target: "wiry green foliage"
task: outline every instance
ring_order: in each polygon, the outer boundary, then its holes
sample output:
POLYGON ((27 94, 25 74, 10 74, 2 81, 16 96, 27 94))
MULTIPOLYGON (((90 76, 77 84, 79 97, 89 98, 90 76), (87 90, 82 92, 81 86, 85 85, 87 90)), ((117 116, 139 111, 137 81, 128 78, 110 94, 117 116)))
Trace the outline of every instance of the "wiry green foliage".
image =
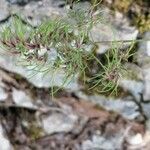
POLYGON ((129 48, 125 50, 120 50, 121 46, 120 48, 121 45, 116 46, 112 45, 112 48, 108 50, 105 54, 101 54, 99 57, 95 57, 95 61, 97 66, 96 73, 91 71, 87 73, 86 88, 89 92, 90 91, 98 93, 102 93, 108 95, 112 95, 110 94, 117 95, 118 95, 118 90, 120 90, 119 83, 120 79, 125 77, 127 74, 128 70, 126 69, 126 65, 125 65, 134 54, 133 51, 134 41, 129 48))
POLYGON ((97 56, 93 49, 95 47, 95 43, 88 38, 90 31, 94 25, 99 22, 100 16, 93 16, 94 7, 91 7, 91 9, 86 11, 80 10, 69 10, 67 17, 62 18, 58 18, 44 22, 39 27, 35 28, 30 28, 22 23, 20 19, 14 18, 12 24, 4 29, 1 35, 1 42, 7 51, 8 50, 12 53, 17 53, 22 59, 22 65, 29 66, 33 66, 32 70, 45 74, 50 71, 54 73, 54 76, 57 70, 62 69, 66 72, 66 78, 63 84, 72 77, 77 74, 81 74, 84 75, 84 82, 87 83, 87 82, 91 84, 90 90, 98 86, 97 92, 108 92, 110 93, 117 92, 118 82, 121 76, 123 71, 125 70, 123 65, 124 61, 128 61, 128 57, 130 57, 129 50, 125 53, 120 54, 118 49, 112 47, 105 55, 104 62, 100 59, 97 56), (90 69, 89 62, 93 62, 93 61, 97 62, 98 69, 95 73, 90 76, 86 75, 87 69, 90 73, 90 69), (91 43, 93 44, 90 52, 85 49, 87 45, 91 45, 91 43), (49 53, 55 53, 55 58, 49 57, 49 53))

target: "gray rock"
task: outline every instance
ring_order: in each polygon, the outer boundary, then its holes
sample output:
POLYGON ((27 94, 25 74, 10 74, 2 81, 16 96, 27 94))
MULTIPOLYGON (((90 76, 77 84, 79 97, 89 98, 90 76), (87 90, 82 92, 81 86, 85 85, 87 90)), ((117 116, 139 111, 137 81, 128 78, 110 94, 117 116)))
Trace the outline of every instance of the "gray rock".
POLYGON ((5 100, 8 96, 8 95, 1 86, 0 89, 0 102, 5 100))
POLYGON ((14 4, 24 5, 32 1, 40 1, 38 0, 7 0, 9 3, 14 4))
POLYGON ((143 142, 142 135, 140 133, 136 134, 136 135, 129 138, 128 141, 130 145, 141 145, 143 142))
POLYGON ((106 97, 98 95, 89 96, 85 95, 82 92, 78 92, 77 95, 78 96, 83 99, 85 99, 93 102, 93 103, 98 105, 104 108, 109 111, 113 111, 118 113, 122 115, 124 117, 128 119, 133 120, 139 116, 140 116, 140 112, 137 111, 138 107, 132 100, 130 97, 127 97, 123 99, 106 98, 106 97))
POLYGON ((78 118, 76 115, 71 113, 72 112, 65 114, 61 112, 62 113, 55 113, 48 115, 50 116, 44 117, 43 116, 42 123, 42 127, 47 134, 49 134, 61 132, 68 132, 72 130, 78 118))
POLYGON ((0 22, 4 20, 10 15, 9 12, 7 2, 4 0, 0 0, 0 22))
POLYGON ((52 2, 54 1, 50 0, 44 0, 42 1, 34 2, 34 1, 25 5, 24 7, 16 7, 16 5, 14 5, 10 7, 11 13, 15 14, 19 14, 20 17, 24 20, 30 24, 35 27, 41 24, 42 22, 48 20, 46 19, 50 19, 56 16, 64 15, 65 11, 64 9, 59 7, 59 5, 55 5, 57 4, 52 2))
POLYGON ((3 150, 13 150, 14 149, 10 143, 10 142, 4 134, 4 131, 2 126, 0 123, 0 149, 3 150))
POLYGON ((122 79, 120 82, 120 86, 126 91, 130 92, 134 97, 135 99, 139 101, 140 99, 140 94, 143 92, 144 86, 143 82, 139 81, 132 80, 122 79))
POLYGON ((105 150, 109 150, 122 149, 123 136, 124 135, 120 133, 116 133, 116 135, 109 138, 108 138, 101 136, 93 135, 92 139, 91 140, 87 140, 82 143, 82 149, 85 150, 101 150, 101 149, 105 150))
MULTIPOLYGON (((9 53, 9 55, 4 52, 3 51, 3 55, 0 55, 0 66, 5 69, 12 72, 17 73, 24 77, 28 79, 30 83, 31 83, 35 86, 40 88, 42 87, 46 87, 46 88, 54 86, 56 86, 68 89, 73 91, 78 89, 79 87, 79 85, 77 81, 77 76, 68 80, 68 81, 64 83, 65 79, 65 72, 62 70, 58 70, 54 72, 48 69, 50 68, 49 64, 48 64, 43 67, 42 68, 41 73, 40 70, 41 69, 37 68, 41 66, 36 67, 37 65, 36 63, 31 66, 27 67, 24 66, 28 64, 25 64, 21 63, 21 64, 18 62, 20 60, 21 61, 19 57, 16 56, 10 55, 9 53), (43 71, 43 70, 49 70, 45 75, 43 71), (17 59, 19 58, 19 60, 17 59)), ((52 53, 48 55, 50 56, 48 57, 52 57, 52 61, 54 58, 54 54, 52 53)), ((0 52, 2 51, 4 50, 0 50, 0 52)), ((50 63, 49 61, 48 63, 50 63)))
POLYGON ((33 103, 31 97, 27 95, 24 91, 18 90, 14 88, 13 89, 12 94, 13 100, 16 106, 19 106, 31 108, 36 108, 36 107, 33 103))
POLYGON ((148 130, 149 132, 150 130, 150 120, 149 118, 146 122, 146 127, 148 130))
POLYGON ((143 36, 143 41, 139 42, 138 48, 138 52, 136 57, 137 57, 138 64, 141 66, 143 75, 144 86, 143 93, 143 97, 144 101, 147 101, 147 103, 141 103, 142 108, 145 115, 148 119, 146 122, 148 130, 149 128, 150 130, 149 119, 150 121, 150 103, 148 103, 150 100, 150 32, 146 32, 143 36))
POLYGON ((127 100, 123 99, 125 100, 119 100, 121 99, 115 100, 116 99, 112 99, 110 100, 100 101, 99 99, 99 103, 100 105, 108 110, 112 110, 110 111, 114 110, 112 111, 117 112, 120 114, 124 117, 131 120, 134 119, 140 115, 141 114, 137 111, 138 107, 134 102, 127 100))
MULTIPOLYGON (((102 15, 102 21, 95 26, 92 30, 90 36, 92 40, 96 42, 105 41, 115 41, 130 40, 134 40, 136 39, 138 34, 138 30, 134 27, 131 27, 129 24, 129 20, 128 22, 127 18, 124 18, 123 15, 117 12, 115 17, 113 17, 109 14, 111 14, 107 9, 105 10, 104 8, 102 15)), ((99 49, 96 51, 99 53, 103 53, 108 49, 112 47, 116 47, 120 46, 119 43, 116 43, 112 45, 111 42, 106 42, 102 43, 99 43, 99 49)), ((131 44, 130 42, 123 45, 125 47, 129 46, 131 44)))
POLYGON ((142 103, 141 105, 143 109, 143 111, 147 118, 150 120, 150 103, 142 103))
MULTIPOLYGON (((63 15, 63 16, 66 15, 66 11, 69 7, 70 6, 66 5, 65 6, 66 2, 65 0, 41 0, 43 1, 37 0, 8 0, 9 2, 15 4, 13 3, 26 4, 24 7, 20 7, 17 5, 10 5, 10 10, 11 14, 16 14, 18 15, 24 20, 28 23, 35 27, 41 24, 42 22, 47 20, 48 19, 54 18, 59 16, 59 17, 63 15), (33 2, 30 2, 31 1, 33 2), (31 3, 28 3, 29 2, 31 3)), ((75 8, 80 8, 85 9, 89 8, 90 4, 89 2, 82 2, 76 5, 75 4, 75 8)))
POLYGON ((132 149, 136 150, 137 149, 148 149, 144 147, 146 147, 146 143, 147 145, 149 141, 149 134, 148 136, 149 132, 147 135, 147 132, 144 136, 140 133, 138 133, 135 135, 129 136, 126 138, 127 142, 129 145, 128 144, 128 149, 134 150, 132 149))
POLYGON ((144 91, 143 96, 144 100, 149 101, 150 101, 150 67, 146 68, 143 68, 144 82, 144 91))
POLYGON ((139 64, 139 65, 143 66, 147 65, 147 62, 149 65, 150 61, 150 32, 146 32, 143 36, 142 40, 144 41, 139 42, 138 49, 137 59, 139 64))
POLYGON ((150 89, 150 38, 149 39, 150 35, 150 32, 146 32, 143 37, 143 41, 139 43, 138 53, 137 58, 138 62, 142 69, 144 80, 144 93, 143 91, 144 95, 144 100, 145 100, 149 101, 150 99, 150 91, 149 93, 150 89), (149 41, 147 41, 148 39, 149 41))

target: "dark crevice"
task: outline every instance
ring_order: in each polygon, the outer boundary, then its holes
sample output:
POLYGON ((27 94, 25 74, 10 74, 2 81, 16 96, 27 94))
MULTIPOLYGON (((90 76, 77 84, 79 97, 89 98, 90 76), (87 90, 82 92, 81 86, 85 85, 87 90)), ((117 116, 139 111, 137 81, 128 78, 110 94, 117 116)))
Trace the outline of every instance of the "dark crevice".
POLYGON ((142 93, 138 93, 140 94, 140 99, 138 102, 138 99, 137 101, 135 97, 133 101, 136 103, 137 107, 138 105, 138 110, 143 118, 144 119, 140 122, 143 123, 145 126, 145 124, 148 119, 148 118, 145 113, 142 106, 142 103, 149 103, 149 101, 144 101, 143 96, 143 94, 142 93))
POLYGON ((0 20, 0 24, 2 24, 8 22, 9 18, 10 20, 11 15, 8 16, 4 19, 0 20))
POLYGON ((20 17, 16 14, 12 14, 14 15, 10 15, 4 19, 0 21, 0 24, 3 24, 8 22, 11 17, 15 17, 20 20, 21 20, 21 21, 23 24, 28 26, 32 28, 37 28, 35 27, 34 27, 29 23, 20 17))
POLYGON ((34 1, 37 2, 41 0, 6 0, 11 4, 16 4, 20 6, 24 6, 30 2, 34 1))

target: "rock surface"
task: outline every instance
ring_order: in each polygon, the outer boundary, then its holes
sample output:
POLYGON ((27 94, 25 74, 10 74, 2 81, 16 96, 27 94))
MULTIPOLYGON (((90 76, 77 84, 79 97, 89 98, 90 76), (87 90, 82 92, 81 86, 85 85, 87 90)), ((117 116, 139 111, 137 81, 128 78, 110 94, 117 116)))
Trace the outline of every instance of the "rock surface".
POLYGON ((136 118, 140 115, 140 112, 138 111, 138 107, 136 103, 134 101, 133 102, 131 97, 127 97, 123 99, 108 98, 103 96, 97 95, 87 96, 82 93, 78 93, 77 95, 81 98, 91 101, 95 104, 96 104, 101 107, 105 108, 106 110, 116 112, 120 114, 124 117, 128 119, 131 119, 132 120, 136 118))
MULTIPOLYGON (((72 78, 71 82, 69 84, 68 82, 63 84, 64 80, 65 76, 66 77, 64 72, 62 71, 61 70, 54 73, 49 71, 46 75, 42 75, 44 74, 36 71, 35 69, 35 71, 31 68, 37 67, 35 66, 26 67, 16 64, 19 64, 18 59, 17 61, 18 57, 12 55, 12 56, 5 54, 1 55, 0 56, 0 66, 5 69, 10 71, 13 72, 17 73, 24 77, 28 79, 29 81, 30 82, 37 87, 41 88, 41 87, 45 88, 44 87, 48 88, 47 87, 57 86, 62 87, 60 86, 67 88, 65 89, 77 90, 79 86, 77 82, 76 77, 72 78)), ((44 68, 43 69, 44 71, 44 68)))
POLYGON ((1 149, 2 150, 13 150, 14 149, 11 145, 8 139, 5 137, 4 132, 2 125, 0 125, 0 143, 1 147, 0 145, 1 149))
POLYGON ((120 86, 125 90, 131 93, 137 101, 140 101, 140 95, 143 91, 144 87, 144 85, 142 81, 130 80, 126 79, 122 79, 120 82, 120 86))
POLYGON ((82 147, 83 150, 88 150, 93 149, 91 150, 98 149, 106 149, 104 150, 110 149, 108 150, 112 149, 110 150, 115 149, 121 149, 122 147, 123 138, 122 133, 120 136, 119 134, 121 133, 117 133, 117 134, 112 137, 113 138, 108 138, 107 140, 107 138, 95 135, 93 135, 92 140, 87 140, 83 142, 82 147))
POLYGON ((20 90, 16 90, 14 87, 12 94, 12 96, 14 103, 18 106, 26 107, 31 108, 37 108, 35 107, 37 106, 33 105, 31 97, 30 97, 24 92, 20 90))
MULTIPOLYGON (((115 17, 112 17, 110 12, 106 9, 102 15, 102 18, 107 18, 105 21, 105 19, 103 20, 94 27, 91 32, 91 40, 92 38, 95 42, 99 42, 101 43, 98 43, 99 47, 100 48, 96 51, 99 53, 103 53, 107 50, 112 47, 114 48, 119 46, 119 43, 110 44, 112 43, 106 41, 119 41, 130 40, 134 40, 136 39, 138 34, 138 30, 134 27, 131 27, 127 18, 126 18, 121 14, 117 12, 116 11, 115 17), (101 42, 99 41, 103 41, 105 42, 101 42), (102 34, 99 34, 100 33, 102 34)), ((125 43, 124 46, 125 47, 129 46, 132 42, 128 42, 130 43, 125 43)))
POLYGON ((0 0, 0 22, 3 21, 10 15, 8 7, 8 3, 4 0, 0 0))
POLYGON ((66 112, 67 114, 56 113, 52 114, 47 117, 44 117, 42 120, 43 128, 46 133, 49 134, 57 133, 62 132, 68 132, 73 130, 75 122, 77 121, 78 117, 74 114, 75 115, 71 114, 73 112, 68 113, 66 112))
POLYGON ((7 97, 8 95, 1 86, 0 89, 0 101, 4 101, 7 97))
MULTIPOLYGON (((59 7, 60 4, 59 1, 47 0, 45 0, 34 2, 35 0, 33 2, 29 3, 28 3, 23 7, 19 7, 15 5, 13 5, 10 7, 11 13, 16 14, 18 15, 18 13, 20 17, 28 23, 35 27, 41 24, 42 22, 48 20, 46 19, 51 19, 57 16, 65 15, 64 14, 65 12, 63 8, 59 7)), ((65 3, 64 1, 63 3, 65 3)))
POLYGON ((150 89, 150 41, 149 36, 150 38, 150 32, 146 32, 143 36, 143 41, 139 43, 138 55, 137 57, 139 65, 142 67, 142 70, 144 78, 144 99, 146 100, 150 100, 150 91, 149 93, 150 89))
POLYGON ((38 0, 7 0, 9 3, 14 4, 24 5, 30 2, 31 1, 40 1, 38 0))

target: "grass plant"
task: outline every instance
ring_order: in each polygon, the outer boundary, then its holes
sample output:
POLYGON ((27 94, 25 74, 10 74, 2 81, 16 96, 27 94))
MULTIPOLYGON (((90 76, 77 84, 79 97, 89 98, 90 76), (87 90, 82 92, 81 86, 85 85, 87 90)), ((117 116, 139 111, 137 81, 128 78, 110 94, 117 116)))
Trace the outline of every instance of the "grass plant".
POLYGON ((98 64, 99 64, 99 69, 95 74, 90 77, 88 81, 91 86, 90 85, 89 90, 95 89, 97 93, 106 93, 109 95, 113 94, 117 95, 118 94, 119 84, 120 79, 124 77, 127 71, 125 66, 125 62, 126 64, 131 56, 134 55, 133 51, 134 41, 129 48, 123 51, 124 50, 120 50, 121 47, 118 45, 117 47, 112 45, 112 48, 107 51, 104 55, 103 58, 99 59, 95 58, 96 59, 98 64))
POLYGON ((20 59, 21 65, 28 66, 37 73, 40 72, 46 74, 51 71, 55 74, 56 70, 63 69, 66 75, 63 85, 67 82, 78 73, 80 75, 84 75, 84 83, 89 83, 91 86, 87 89, 90 90, 97 88, 97 92, 103 93, 108 92, 111 94, 117 91, 119 79, 122 75, 123 71, 125 71, 124 64, 132 54, 131 53, 131 48, 121 54, 118 46, 117 48, 112 47, 105 55, 103 60, 100 59, 94 51, 95 43, 89 39, 89 34, 92 28, 96 23, 100 21, 100 15, 94 15, 94 5, 88 10, 76 10, 72 9, 68 12, 66 17, 58 18, 44 22, 36 28, 29 27, 22 22, 18 17, 14 17, 12 23, 7 27, 3 29, 0 40, 5 50, 13 54, 17 54, 20 59), (86 71, 90 72, 93 68, 90 67, 89 62, 96 62, 98 67, 96 71, 88 76, 86 71), (92 42, 92 47, 90 51, 86 51, 86 46, 91 44, 92 42), (55 52, 55 58, 49 57, 49 53, 52 53, 55 52))

